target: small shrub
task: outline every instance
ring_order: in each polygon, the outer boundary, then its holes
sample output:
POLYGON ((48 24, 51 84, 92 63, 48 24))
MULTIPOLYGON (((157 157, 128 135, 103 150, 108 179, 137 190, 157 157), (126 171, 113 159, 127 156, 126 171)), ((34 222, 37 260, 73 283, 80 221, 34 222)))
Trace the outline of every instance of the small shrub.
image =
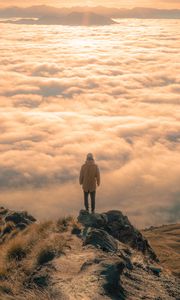
POLYGON ((73 220, 72 224, 72 228, 71 233, 77 235, 79 235, 81 232, 81 227, 80 223, 76 222, 78 221, 73 220))
POLYGON ((39 288, 44 289, 46 287, 48 287, 49 281, 49 275, 47 274, 43 274, 45 275, 38 275, 33 278, 33 285, 34 285, 39 288))
POLYGON ((39 224, 37 224, 37 233, 41 234, 45 233, 49 233, 49 230, 51 230, 53 226, 53 222, 51 221, 45 221, 39 224))
POLYGON ((5 255, 6 260, 9 261, 15 260, 17 261, 21 261, 24 257, 25 259, 27 252, 27 248, 26 250, 25 245, 23 241, 24 240, 18 239, 14 239, 16 240, 12 240, 8 243, 5 255))
POLYGON ((42 265, 48 263, 48 262, 53 260, 55 256, 55 252, 53 248, 51 246, 47 245, 47 246, 44 247, 46 248, 41 248, 37 254, 36 261, 37 259, 37 265, 42 265))
POLYGON ((59 236, 59 234, 54 234, 49 241, 49 242, 51 246, 54 250, 56 254, 56 256, 57 256, 63 252, 63 250, 67 245, 67 240, 65 240, 63 236, 59 236))
POLYGON ((62 232, 67 231, 69 223, 72 221, 72 217, 70 216, 68 217, 60 218, 57 222, 57 228, 59 232, 62 232))
MULTIPOLYGON (((1 285, 0 286, 0 294, 8 294, 6 295, 12 294, 11 288, 7 285, 5 284, 1 285)), ((1 299, 3 299, 2 297, 1 299)))

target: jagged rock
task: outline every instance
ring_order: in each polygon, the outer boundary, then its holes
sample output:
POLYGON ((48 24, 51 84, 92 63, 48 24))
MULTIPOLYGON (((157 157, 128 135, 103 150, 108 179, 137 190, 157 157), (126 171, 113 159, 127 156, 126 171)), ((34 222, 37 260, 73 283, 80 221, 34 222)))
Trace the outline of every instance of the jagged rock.
POLYGON ((92 229, 87 235, 84 242, 84 245, 91 244, 99 248, 100 248, 105 251, 112 252, 116 252, 118 249, 118 244, 116 240, 113 237, 103 230, 97 229, 92 229))
POLYGON ((12 211, 3 207, 1 207, 0 210, 0 243, 2 243, 8 238, 13 237, 13 233, 19 230, 23 230, 28 226, 33 223, 37 221, 36 220, 33 216, 30 215, 26 212, 18 212, 12 211))
POLYGON ((162 269, 161 268, 156 266, 151 265, 149 266, 149 270, 151 270, 155 275, 159 276, 159 275, 162 271, 162 269))
POLYGON ((36 221, 37 220, 33 217, 27 214, 27 212, 11 212, 5 217, 5 221, 8 222, 10 221, 16 224, 22 223, 26 224, 30 224, 36 221))
POLYGON ((2 237, 7 234, 9 234, 13 231, 15 227, 14 228, 13 224, 7 224, 3 229, 1 233, 1 235, 2 237))
POLYGON ((8 213, 8 210, 3 207, 0 207, 0 216, 2 216, 8 213))
POLYGON ((116 239, 123 243, 127 244, 133 248, 138 250, 149 256, 153 260, 158 261, 156 254, 150 246, 147 240, 143 236, 140 231, 135 228, 130 222, 127 217, 123 215, 121 211, 109 211, 105 213, 101 214, 95 213, 97 214, 89 214, 87 211, 81 210, 77 220, 84 226, 87 227, 97 228, 107 232, 116 239))
POLYGON ((113 262, 106 262, 103 267, 103 269, 101 272, 101 276, 104 276, 105 278, 104 289, 107 295, 109 295, 114 298, 117 299, 124 299, 125 295, 124 290, 121 285, 120 279, 121 273, 122 275, 124 268, 125 270, 125 265, 123 261, 118 261, 118 262, 111 263, 113 262))
POLYGON ((18 223, 17 225, 16 223, 16 228, 22 230, 26 228, 27 226, 27 224, 22 223, 18 223))
POLYGON ((94 213, 96 214, 91 214, 87 211, 85 210, 81 210, 79 215, 78 218, 78 222, 80 223, 86 227, 91 227, 96 228, 105 227, 103 226, 107 225, 108 221, 106 214, 100 214, 94 213))

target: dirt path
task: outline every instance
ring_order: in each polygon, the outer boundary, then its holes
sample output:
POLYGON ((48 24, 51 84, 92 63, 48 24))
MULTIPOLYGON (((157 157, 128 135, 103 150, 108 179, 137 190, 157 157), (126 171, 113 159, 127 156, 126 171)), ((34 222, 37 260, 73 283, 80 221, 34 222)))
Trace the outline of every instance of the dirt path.
MULTIPOLYGON (((153 300, 173 300, 177 299, 177 283, 170 278, 162 273, 159 277, 146 269, 133 263, 133 269, 125 267, 122 272, 117 271, 117 266, 122 260, 118 253, 114 254, 105 252, 90 246, 83 247, 83 243, 82 240, 75 236, 68 234, 70 249, 66 248, 66 253, 53 262, 56 270, 53 277, 53 287, 62 295, 59 300, 106 300, 110 299, 117 300, 123 299, 130 300, 138 300, 142 299, 153 300)), ((143 255, 135 251, 131 259, 136 258, 135 260, 140 263, 143 255)))
POLYGON ((74 235, 72 238, 70 242, 71 249, 67 250, 66 254, 55 260, 54 265, 55 263, 56 272, 54 278, 55 287, 62 292, 63 296, 63 300, 93 300, 110 299, 103 294, 102 287, 102 283, 103 277, 99 273, 99 267, 97 263, 95 263, 99 254, 94 248, 82 248, 82 241, 74 235), (86 263, 89 266, 86 269, 86 263), (100 295, 102 292, 102 298, 100 295))

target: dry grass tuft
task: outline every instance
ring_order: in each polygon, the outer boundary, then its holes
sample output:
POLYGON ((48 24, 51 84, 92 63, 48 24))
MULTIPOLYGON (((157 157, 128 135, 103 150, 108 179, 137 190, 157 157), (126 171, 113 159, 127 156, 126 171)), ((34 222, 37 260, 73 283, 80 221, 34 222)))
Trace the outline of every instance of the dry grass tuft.
POLYGON ((44 248, 42 248, 38 251, 36 259, 37 261, 37 265, 41 265, 45 264, 54 259, 55 255, 55 252, 52 246, 50 245, 44 245, 44 248))
POLYGON ((69 226, 73 219, 71 216, 67 216, 69 217, 66 217, 58 219, 56 226, 57 226, 57 230, 60 232, 64 232, 68 230, 68 226, 69 226))
POLYGON ((82 228, 81 224, 76 221, 78 220, 73 219, 71 223, 72 230, 71 231, 72 234, 76 234, 77 235, 81 233, 82 228))
POLYGON ((64 238, 58 236, 60 235, 54 234, 49 239, 47 243, 47 241, 43 241, 40 243, 38 245, 37 251, 35 251, 34 258, 35 256, 36 265, 42 265, 47 263, 52 260, 57 256, 59 256, 62 252, 63 254, 63 250, 66 245, 66 242, 64 238))
POLYGON ((1 254, 0 259, 0 300, 16 299, 17 300, 25 299, 30 300, 53 299, 52 292, 48 290, 49 285, 42 285, 40 288, 44 289, 40 292, 37 288, 38 284, 34 284, 37 279, 47 275, 46 270, 48 270, 48 276, 50 276, 53 271, 49 264, 56 257, 62 254, 67 244, 67 241, 64 234, 64 228, 67 228, 71 218, 64 219, 60 222, 53 222, 49 221, 31 225, 24 230, 17 233, 10 240, 6 240, 0 247, 1 254))
POLYGON ((0 287, 0 299, 5 299, 3 298, 1 298, 1 293, 3 296, 4 298, 5 296, 6 295, 11 295, 12 293, 12 291, 9 285, 7 284, 9 283, 4 282, 6 283, 1 284, 0 287))
POLYGON ((52 295, 48 290, 42 291, 40 291, 36 289, 33 290, 24 290, 21 295, 16 296, 16 298, 15 299, 13 295, 7 295, 9 294, 3 295, 3 298, 1 298, 1 291, 0 294, 0 299, 3 300, 54 300, 61 299, 57 297, 52 295))
POLYGON ((1 257, 0 271, 0 282, 6 279, 7 274, 7 270, 4 261, 2 264, 2 259, 1 257))
POLYGON ((179 244, 180 228, 180 224, 173 224, 169 225, 164 225, 159 227, 155 227, 148 230, 143 231, 144 236, 148 239, 151 245, 160 259, 161 263, 164 267, 169 269, 173 274, 179 278, 180 276, 180 259, 179 244))
POLYGON ((17 260, 15 261, 20 261, 24 258, 26 257, 27 253, 27 246, 25 242, 24 242, 22 238, 16 238, 18 239, 13 239, 9 241, 7 246, 6 248, 5 259, 8 261, 17 260))

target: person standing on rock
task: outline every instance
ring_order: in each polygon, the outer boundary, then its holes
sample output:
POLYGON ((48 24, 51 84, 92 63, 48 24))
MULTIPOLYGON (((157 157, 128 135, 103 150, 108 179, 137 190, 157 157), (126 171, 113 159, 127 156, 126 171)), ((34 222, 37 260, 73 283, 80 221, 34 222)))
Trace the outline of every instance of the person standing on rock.
POLYGON ((89 204, 88 197, 90 193, 91 201, 91 212, 94 213, 95 211, 95 207, 96 189, 97 185, 100 186, 100 171, 98 165, 95 163, 94 158, 92 153, 88 153, 87 156, 86 161, 82 166, 80 171, 79 182, 83 189, 84 193, 84 202, 85 208, 88 212, 89 210, 89 204))

